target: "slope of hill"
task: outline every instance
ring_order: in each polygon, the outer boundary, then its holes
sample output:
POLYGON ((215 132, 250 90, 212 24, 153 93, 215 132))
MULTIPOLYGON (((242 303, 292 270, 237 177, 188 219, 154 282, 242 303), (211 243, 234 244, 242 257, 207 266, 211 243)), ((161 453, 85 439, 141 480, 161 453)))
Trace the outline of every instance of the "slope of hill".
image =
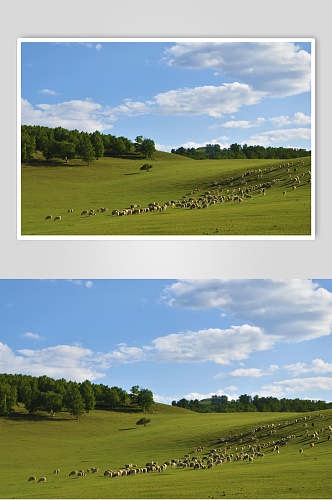
POLYGON ((330 432, 328 427, 332 425, 332 410, 298 414, 258 413, 220 414, 198 414, 183 409, 157 404, 153 413, 148 415, 152 422, 145 427, 134 425, 143 414, 137 414, 101 411, 93 411, 78 423, 63 412, 54 418, 35 417, 19 414, 14 418, 0 418, 0 429, 2 438, 0 452, 0 470, 1 498, 227 498, 329 498, 332 490, 332 479, 329 473, 332 454, 332 441, 327 439, 330 432), (105 469, 120 470, 126 463, 144 467, 146 462, 157 461, 161 464, 172 459, 184 459, 184 455, 203 457, 209 455, 212 449, 218 449, 231 460, 204 470, 179 467, 168 467, 164 472, 152 472, 112 478, 104 477, 105 469), (72 470, 86 469, 98 466, 98 473, 87 473, 86 477, 68 476, 72 470), (235 461, 235 456, 240 454, 243 446, 243 453, 255 456, 252 462, 247 459, 235 461), (46 483, 27 482, 29 476, 46 477, 46 483), (263 458, 252 452, 250 446, 262 446, 263 458), (278 442, 280 454, 272 450, 278 442), (51 472, 60 467, 60 474, 55 475, 51 472), (314 432, 318 433, 319 440, 311 436, 314 432), (309 446, 314 441, 315 447, 309 446))
POLYGON ((310 157, 295 161, 289 170, 287 161, 265 160, 192 160, 182 156, 159 152, 156 159, 148 162, 154 166, 149 172, 139 170, 145 161, 119 158, 101 158, 89 167, 78 160, 71 160, 67 166, 58 162, 37 161, 22 166, 22 235, 306 235, 310 234, 310 157), (169 206, 165 212, 158 211, 122 217, 112 216, 112 210, 123 210, 135 204, 145 209, 152 202, 162 205, 173 200, 179 203, 174 207, 169 206), (224 202, 209 203, 204 210, 193 210, 179 206, 185 199, 193 198, 202 208, 207 196, 223 198, 224 202), (85 211, 97 210, 104 206, 108 210, 91 218, 85 211), (237 194, 248 187, 251 194, 241 195, 243 202, 239 203, 237 194), (54 216, 61 216, 61 220, 54 221, 54 216), (252 172, 249 176, 241 177, 248 171, 252 172), (271 186, 263 192, 261 186, 271 186), (298 175, 299 181, 293 180, 298 175))

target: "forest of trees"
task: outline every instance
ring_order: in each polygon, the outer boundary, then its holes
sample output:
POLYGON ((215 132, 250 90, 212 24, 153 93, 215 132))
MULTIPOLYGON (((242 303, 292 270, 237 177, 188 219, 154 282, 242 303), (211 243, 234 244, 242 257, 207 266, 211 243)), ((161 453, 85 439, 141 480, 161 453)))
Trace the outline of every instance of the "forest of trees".
POLYGON ((80 132, 77 130, 70 130, 60 127, 52 128, 41 126, 33 126, 23 125, 21 128, 21 158, 23 162, 27 162, 33 158, 36 151, 40 151, 46 160, 54 158, 60 158, 67 162, 71 159, 76 158, 81 158, 89 164, 92 160, 107 156, 119 157, 124 156, 137 156, 147 158, 151 158, 155 150, 155 144, 153 140, 142 136, 137 136, 134 142, 125 137, 117 137, 110 134, 103 134, 97 131, 92 133, 80 132))
POLYGON ((275 397, 260 397, 257 395, 253 397, 249 395, 245 394, 240 396, 237 400, 229 400, 226 395, 219 396, 215 395, 207 400, 188 400, 184 398, 178 401, 172 401, 172 405, 189 409, 195 411, 204 413, 213 412, 220 412, 224 413, 237 412, 298 412, 321 410, 332 408, 332 403, 327 403, 323 401, 295 399, 289 399, 285 398, 279 399, 275 397))
POLYGON ((120 410, 147 411, 151 410, 153 403, 153 394, 150 390, 141 388, 137 385, 133 386, 129 394, 120 387, 111 387, 101 384, 94 384, 87 380, 81 383, 52 378, 45 376, 35 377, 27 375, 14 374, 0 374, 0 415, 10 415, 20 403, 31 413, 38 411, 44 411, 52 415, 61 411, 67 411, 78 419, 82 414, 94 409, 120 410))
POLYGON ((242 145, 235 143, 230 145, 230 147, 221 149, 220 144, 208 144, 204 147, 198 148, 187 148, 181 147, 177 149, 172 149, 171 152, 175 154, 183 155, 191 158, 200 160, 201 159, 284 159, 310 156, 311 152, 304 149, 277 147, 265 147, 257 145, 254 146, 242 145))

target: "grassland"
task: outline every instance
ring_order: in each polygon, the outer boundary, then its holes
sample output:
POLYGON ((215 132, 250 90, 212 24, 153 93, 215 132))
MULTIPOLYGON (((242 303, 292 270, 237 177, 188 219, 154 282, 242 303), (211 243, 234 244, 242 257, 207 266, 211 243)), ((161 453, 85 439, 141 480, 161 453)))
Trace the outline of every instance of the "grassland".
MULTIPOLYGON (((297 189, 293 191, 291 177, 310 171, 310 157, 304 158, 296 173, 288 173, 286 168, 265 173, 257 180, 257 173, 247 178, 248 185, 270 182, 277 177, 281 179, 263 196, 258 189, 251 199, 246 199, 240 204, 236 202, 219 203, 202 210, 191 210, 187 208, 168 208, 166 212, 158 212, 122 217, 111 216, 112 210, 128 208, 132 203, 145 207, 151 202, 164 203, 171 200, 182 200, 184 196, 190 197, 194 188, 198 188, 197 198, 208 189, 213 189, 213 183, 219 183, 230 177, 237 178, 250 169, 266 168, 288 162, 281 160, 194 160, 176 155, 159 152, 151 163, 154 168, 149 172, 139 170, 144 160, 133 159, 103 158, 93 162, 90 167, 77 160, 73 160, 66 166, 60 160, 48 163, 37 157, 31 164, 24 164, 22 168, 22 235, 229 235, 310 235, 310 183, 306 180, 297 185, 297 189), (82 210, 106 207, 108 211, 93 217, 81 216, 82 210), (47 215, 60 215, 63 219, 57 222, 44 220, 47 215), (70 207, 75 211, 71 214, 66 213, 70 207)), ((238 189, 241 181, 236 179, 230 189, 238 189)), ((226 195, 226 186, 220 192, 226 195)))
MULTIPOLYGON (((154 413, 149 416, 151 423, 146 428, 135 426, 140 414, 99 411, 93 411, 78 423, 65 413, 60 413, 54 419, 30 418, 24 415, 0 419, 1 444, 0 451, 0 498, 331 498, 332 488, 331 464, 332 454, 332 441, 327 440, 328 431, 322 432, 313 449, 308 445, 313 438, 304 436, 305 430, 303 422, 294 423, 294 419, 305 414, 275 413, 201 414, 175 407, 156 405, 154 413), (257 443, 276 441, 291 434, 296 436, 280 449, 280 454, 273 453, 272 446, 265 450, 265 456, 251 463, 244 461, 225 463, 207 470, 179 469, 169 468, 165 471, 118 478, 104 478, 103 473, 106 468, 118 469, 128 462, 142 466, 152 460, 162 463, 166 460, 183 457, 185 453, 197 454, 194 450, 202 444, 206 450, 220 446, 220 439, 235 437, 240 433, 247 433, 260 424, 284 422, 272 436, 268 430, 257 433, 257 443), (69 478, 68 473, 74 469, 86 469, 92 466, 100 467, 100 472, 81 478, 69 478), (30 475, 47 477, 47 483, 27 482, 30 475), (62 469, 58 476, 51 474, 56 467, 62 469), (303 448, 304 452, 301 456, 298 448, 303 448)), ((311 413, 312 419, 308 425, 309 432, 332 426, 332 410, 311 413)), ((231 443, 231 451, 235 452, 235 446, 246 446, 251 442, 251 436, 231 443)))

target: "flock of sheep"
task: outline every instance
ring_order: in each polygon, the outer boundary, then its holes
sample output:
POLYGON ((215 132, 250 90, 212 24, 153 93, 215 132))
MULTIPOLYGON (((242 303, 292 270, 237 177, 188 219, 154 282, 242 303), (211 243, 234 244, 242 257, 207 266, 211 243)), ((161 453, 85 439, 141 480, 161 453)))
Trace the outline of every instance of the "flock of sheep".
MULTIPOLYGON (((181 200, 172 200, 164 202, 155 201, 150 203, 145 207, 141 207, 139 204, 133 203, 128 208, 112 210, 112 216, 124 216, 151 213, 166 212, 168 208, 200 209, 204 209, 217 204, 229 202, 236 202, 240 203, 251 198, 256 195, 266 195, 267 190, 276 184, 286 180, 286 186, 293 190, 298 186, 311 182, 311 170, 295 175, 299 167, 303 167, 305 164, 303 160, 299 160, 284 163, 262 169, 261 168, 248 170, 241 175, 235 178, 231 177, 213 182, 207 191, 202 192, 201 187, 194 187, 188 195, 184 195, 181 200), (278 173, 286 173, 286 177, 282 178, 278 176, 268 180, 262 181, 263 174, 278 173)), ((83 209, 80 214, 83 217, 95 216, 99 213, 105 213, 108 209, 104 207, 97 209, 83 209)), ((61 215, 47 215, 44 220, 48 221, 53 220, 54 222, 63 220, 61 215)), ((66 213, 72 214, 75 209, 69 208, 66 213)), ((287 191, 283 191, 283 196, 287 195, 287 191)))
MULTIPOLYGON (((219 439, 217 444, 209 450, 201 445, 193 451, 189 452, 182 457, 164 461, 160 466, 157 461, 147 462, 144 466, 128 463, 121 468, 116 469, 108 468, 102 473, 105 478, 115 478, 155 472, 163 472, 170 468, 182 469, 205 470, 227 463, 242 461, 252 463, 258 459, 263 459, 266 453, 274 455, 279 455, 282 448, 286 446, 288 442, 297 438, 302 438, 303 446, 298 450, 301 456, 304 452, 304 447, 313 448, 320 439, 326 437, 327 442, 331 440, 332 432, 332 425, 323 426, 320 420, 325 418, 319 414, 315 419, 311 416, 304 416, 293 421, 285 421, 275 424, 273 423, 259 426, 247 432, 219 439), (276 439, 272 439, 277 432, 283 436, 276 439), (296 429, 291 428, 296 425, 296 429), (316 430, 317 423, 319 426, 316 430)), ((68 474, 68 478, 81 478, 91 474, 99 473, 99 467, 92 467, 85 470, 73 470, 68 474)), ((36 476, 30 476, 27 480, 40 483, 48 481, 46 477, 41 477, 37 480, 36 476)), ((52 472, 56 475, 60 474, 60 469, 58 468, 52 472)))

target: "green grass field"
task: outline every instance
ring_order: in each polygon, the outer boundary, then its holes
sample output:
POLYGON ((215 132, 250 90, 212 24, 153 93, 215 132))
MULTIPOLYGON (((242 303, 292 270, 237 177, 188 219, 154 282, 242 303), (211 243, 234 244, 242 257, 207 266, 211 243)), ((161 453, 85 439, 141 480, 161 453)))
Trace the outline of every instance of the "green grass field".
MULTIPOLYGON (((286 164, 286 160, 196 160, 157 151, 151 172, 140 171, 140 166, 146 161, 134 159, 105 158, 92 162, 91 166, 83 165, 80 160, 72 160, 69 167, 58 161, 48 163, 37 158, 32 164, 24 164, 22 168, 22 235, 229 235, 310 235, 310 182, 301 174, 310 171, 310 157, 304 158, 296 173, 285 168, 269 171, 270 167, 286 164), (182 200, 184 196, 197 198, 208 190, 227 196, 227 190, 237 190, 243 180, 237 178, 249 169, 269 169, 257 178, 257 172, 246 178, 249 186, 281 179, 266 191, 266 197, 257 188, 251 199, 244 199, 243 204, 235 201, 219 203, 204 209, 174 208, 169 207, 166 211, 119 217, 111 215, 112 210, 129 208, 132 203, 145 207, 151 202, 165 203, 172 200, 182 200), (108 211, 92 217, 81 215, 81 211, 106 207, 108 211), (232 186, 213 186, 214 182, 221 183, 231 176, 235 179, 232 186), (47 215, 62 216, 62 221, 45 221, 47 215), (293 182, 290 177, 301 176, 296 190, 292 190, 293 182), (189 194, 197 187, 199 191, 193 195, 189 194), (68 213, 68 209, 73 209, 74 213, 68 213)), ((292 161, 299 164, 299 158, 292 161)))
POLYGON ((302 414, 274 413, 200 414, 179 408, 157 404, 153 413, 149 416, 151 423, 146 427, 134 426, 141 414, 100 411, 93 411, 78 423, 65 413, 58 414, 54 419, 32 418, 20 414, 13 418, 0 418, 1 445, 0 450, 0 498, 331 498, 332 488, 331 461, 332 457, 332 440, 328 441, 328 426, 332 424, 332 410, 302 414), (103 476, 104 469, 124 467, 125 463, 134 463, 141 467, 153 459, 161 464, 167 460, 181 458, 187 453, 197 455, 196 448, 202 445, 204 449, 200 456, 213 448, 221 447, 225 451, 226 444, 219 444, 220 439, 233 438, 229 452, 236 453, 235 447, 244 446, 246 450, 249 444, 275 441, 290 435, 296 435, 280 448, 280 454, 273 453, 271 445, 264 450, 264 457, 257 458, 251 463, 243 460, 227 462, 207 470, 169 468, 162 472, 153 472, 125 477, 107 478, 103 476), (283 422, 271 436, 269 428, 256 433, 257 440, 253 441, 251 436, 244 436, 241 444, 239 434, 251 431, 260 424, 283 422), (307 428, 311 434, 315 430, 324 429, 314 447, 310 448, 311 437, 304 436, 306 429, 303 422, 294 423, 295 418, 311 415, 307 428), (69 471, 99 466, 99 472, 81 477, 68 477, 69 471), (40 483, 26 481, 31 475, 48 478, 46 483, 40 483), (59 476, 52 473, 55 468, 61 468, 59 476), (300 448, 304 450, 303 454, 298 453, 300 448))

